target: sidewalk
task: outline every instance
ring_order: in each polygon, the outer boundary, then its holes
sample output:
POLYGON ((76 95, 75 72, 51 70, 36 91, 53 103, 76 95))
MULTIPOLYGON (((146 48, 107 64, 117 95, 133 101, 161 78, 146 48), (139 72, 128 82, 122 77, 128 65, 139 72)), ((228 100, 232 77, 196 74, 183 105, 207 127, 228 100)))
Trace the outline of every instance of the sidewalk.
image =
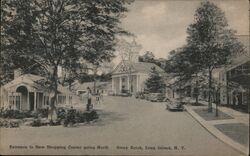
MULTIPOLYGON (((239 151, 247 155, 249 152, 249 142, 248 140, 249 136, 248 131, 249 133, 249 115, 248 113, 244 113, 225 107, 218 107, 219 116, 215 118, 215 109, 216 105, 212 103, 213 109, 213 113, 208 113, 207 111, 207 107, 208 103, 204 101, 200 101, 198 102, 202 104, 205 106, 196 106, 186 105, 184 106, 188 113, 195 119, 207 130, 216 137, 225 143, 229 145, 239 151)), ((188 103, 193 102, 195 101, 189 99, 188 103)))

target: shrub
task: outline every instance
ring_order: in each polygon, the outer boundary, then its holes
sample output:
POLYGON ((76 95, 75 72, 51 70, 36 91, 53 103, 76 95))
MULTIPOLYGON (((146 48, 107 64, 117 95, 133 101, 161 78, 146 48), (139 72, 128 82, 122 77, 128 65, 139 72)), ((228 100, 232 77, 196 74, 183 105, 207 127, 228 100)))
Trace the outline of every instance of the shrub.
POLYGON ((58 108, 56 113, 57 113, 58 120, 59 118, 61 120, 66 118, 66 111, 62 108, 58 108))
POLYGON ((81 112, 77 112, 76 115, 76 122, 78 123, 82 123, 86 121, 86 115, 85 114, 81 112))
POLYGON ((68 110, 66 114, 66 118, 64 120, 64 124, 63 122, 64 126, 68 126, 69 124, 72 125, 76 123, 76 110, 75 109, 71 109, 69 110, 68 110))
POLYGON ((5 110, 1 112, 1 117, 6 118, 20 119, 24 118, 24 116, 21 112, 20 114, 20 111, 16 110, 5 110))
POLYGON ((48 109, 46 108, 41 108, 43 109, 38 109, 37 112, 39 117, 43 118, 48 117, 48 109))
POLYGON ((31 124, 32 127, 38 127, 42 126, 41 121, 40 119, 37 119, 33 120, 33 122, 31 124))
POLYGON ((18 121, 12 121, 4 120, 0 120, 0 128, 16 128, 20 126, 18 121))
POLYGON ((0 127, 8 128, 9 126, 7 125, 9 125, 7 120, 0 120, 0 127))
POLYGON ((18 128, 19 126, 19 122, 15 121, 10 121, 9 126, 11 128, 18 128))
POLYGON ((86 121, 88 122, 99 118, 99 117, 96 111, 92 111, 90 112, 86 112, 84 113, 86 117, 86 121))

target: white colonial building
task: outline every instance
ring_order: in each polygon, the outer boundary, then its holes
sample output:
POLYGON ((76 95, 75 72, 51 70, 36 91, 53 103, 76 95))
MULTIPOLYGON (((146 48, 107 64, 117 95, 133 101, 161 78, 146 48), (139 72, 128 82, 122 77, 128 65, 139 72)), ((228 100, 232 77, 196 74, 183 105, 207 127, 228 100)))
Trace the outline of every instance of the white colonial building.
POLYGON ((112 75, 112 90, 114 94, 119 94, 124 92, 129 91, 133 94, 136 94, 134 93, 144 91, 145 87, 145 82, 149 77, 150 72, 153 66, 156 70, 157 71, 162 75, 165 75, 165 73, 163 69, 153 63, 139 62, 134 61, 132 62, 125 61, 121 61, 117 66, 113 72, 112 75))
MULTIPOLYGON (((52 96, 51 92, 45 87, 39 84, 39 81, 44 80, 45 80, 45 78, 37 75, 29 74, 25 74, 16 78, 10 82, 1 87, 1 108, 8 108, 18 110, 28 110, 33 111, 41 108, 45 108, 49 106, 50 100, 52 96)), ((71 105, 74 94, 71 92, 66 88, 60 85, 58 86, 57 105, 62 105, 67 104, 71 105)))

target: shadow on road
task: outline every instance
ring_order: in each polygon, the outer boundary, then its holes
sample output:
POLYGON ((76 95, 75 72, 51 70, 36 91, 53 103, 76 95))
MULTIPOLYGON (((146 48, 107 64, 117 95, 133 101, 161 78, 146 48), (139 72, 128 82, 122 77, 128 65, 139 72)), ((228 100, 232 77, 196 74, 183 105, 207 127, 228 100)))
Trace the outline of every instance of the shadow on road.
POLYGON ((99 116, 99 119, 94 123, 92 124, 95 126, 104 126, 118 121, 122 121, 126 119, 124 116, 125 115, 120 114, 116 112, 109 112, 100 110, 98 111, 97 112, 99 116))

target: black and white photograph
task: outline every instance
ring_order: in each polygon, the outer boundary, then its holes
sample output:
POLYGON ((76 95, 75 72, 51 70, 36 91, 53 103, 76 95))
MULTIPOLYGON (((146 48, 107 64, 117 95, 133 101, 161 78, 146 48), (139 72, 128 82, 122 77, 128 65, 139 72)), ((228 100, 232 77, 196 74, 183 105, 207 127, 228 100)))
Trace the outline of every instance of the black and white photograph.
POLYGON ((248 0, 1 0, 0 89, 0 155, 142 155, 175 156, 249 156, 250 72, 249 29, 250 14, 250 5, 248 0))

